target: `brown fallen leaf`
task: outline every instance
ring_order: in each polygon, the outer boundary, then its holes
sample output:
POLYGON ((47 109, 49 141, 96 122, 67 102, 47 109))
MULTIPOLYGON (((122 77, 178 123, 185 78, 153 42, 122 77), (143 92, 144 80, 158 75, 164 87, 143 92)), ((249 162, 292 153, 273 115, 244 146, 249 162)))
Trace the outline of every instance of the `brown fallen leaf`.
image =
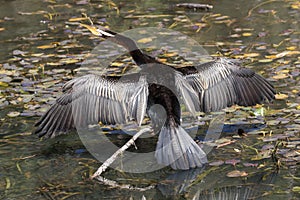
POLYGON ((228 145, 232 143, 233 143, 237 142, 234 140, 233 140, 220 144, 216 147, 217 149, 224 146, 228 145))
POLYGON ((248 173, 244 171, 234 170, 232 171, 227 173, 227 177, 243 177, 248 175, 248 173))

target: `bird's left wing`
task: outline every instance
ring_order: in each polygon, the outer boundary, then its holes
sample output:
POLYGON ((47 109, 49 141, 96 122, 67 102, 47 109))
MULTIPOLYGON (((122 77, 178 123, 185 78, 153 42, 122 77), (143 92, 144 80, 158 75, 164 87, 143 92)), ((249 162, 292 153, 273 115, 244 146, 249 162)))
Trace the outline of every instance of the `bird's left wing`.
POLYGON ((35 132, 37 134, 41 137, 54 137, 67 131, 73 128, 85 127, 90 124, 96 124, 100 122, 104 124, 120 124, 125 123, 130 119, 135 119, 138 123, 140 125, 146 112, 148 93, 148 86, 145 77, 141 76, 138 74, 131 74, 123 77, 108 77, 92 75, 88 75, 76 78, 66 83, 63 88, 63 95, 57 99, 55 103, 50 108, 41 118, 36 124, 37 128, 35 132))

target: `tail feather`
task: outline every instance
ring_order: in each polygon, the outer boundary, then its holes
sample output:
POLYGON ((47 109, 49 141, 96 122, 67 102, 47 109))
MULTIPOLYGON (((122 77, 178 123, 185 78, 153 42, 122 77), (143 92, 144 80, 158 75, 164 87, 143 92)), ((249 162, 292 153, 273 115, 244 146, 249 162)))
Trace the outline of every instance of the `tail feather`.
POLYGON ((162 127, 159 137, 156 149, 155 156, 159 164, 170 165, 174 169, 179 169, 186 170, 191 168, 200 167, 207 162, 206 154, 180 125, 176 126, 170 126, 166 125, 162 127))

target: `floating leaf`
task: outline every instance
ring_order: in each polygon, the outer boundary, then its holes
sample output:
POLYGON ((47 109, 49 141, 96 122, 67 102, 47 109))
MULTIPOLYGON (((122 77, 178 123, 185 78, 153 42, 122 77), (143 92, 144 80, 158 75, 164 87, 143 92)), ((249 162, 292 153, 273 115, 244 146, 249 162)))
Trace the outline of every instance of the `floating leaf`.
POLYGON ((140 15, 136 16, 130 15, 123 17, 126 18, 157 18, 168 17, 172 17, 172 15, 160 14, 156 15, 140 15))
POLYGON ((242 33, 242 36, 247 37, 252 36, 252 33, 246 32, 247 33, 242 33))
POLYGON ((120 62, 113 62, 111 65, 111 66, 120 67, 124 65, 124 63, 120 62))
POLYGON ((5 29, 6 28, 0 27, 0 31, 4 31, 5 29))
POLYGON ((234 38, 238 38, 242 36, 241 35, 236 33, 237 34, 233 34, 228 37, 234 38))
POLYGON ((244 163, 242 164, 246 167, 257 167, 258 165, 258 163, 244 163))
POLYGON ((298 48, 295 46, 290 46, 285 48, 288 50, 296 50, 298 48))
POLYGON ((281 93, 279 94, 275 94, 275 98, 279 100, 282 100, 288 98, 288 95, 286 94, 281 93))
POLYGON ((261 59, 257 61, 261 63, 266 63, 271 62, 274 60, 272 59, 261 59))
POLYGON ((35 54, 31 54, 31 56, 35 57, 39 57, 45 54, 43 53, 33 53, 35 54))
POLYGON ((300 54, 300 51, 284 51, 275 55, 267 55, 264 57, 268 58, 275 59, 284 57, 288 55, 296 55, 300 54))
POLYGON ((244 171, 234 170, 232 171, 227 173, 227 177, 243 177, 248 175, 248 173, 244 171))
POLYGON ((64 64, 73 64, 79 62, 79 60, 78 59, 68 58, 63 58, 65 59, 61 59, 60 62, 64 64))
POLYGON ((4 178, 6 179, 6 189, 10 189, 11 186, 11 182, 9 178, 8 177, 4 178))
POLYGON ((47 11, 39 10, 40 11, 30 12, 18 12, 18 14, 23 15, 34 15, 45 14, 49 13, 47 11))
POLYGON ((300 9, 300 2, 298 1, 296 1, 292 3, 291 6, 292 9, 300 9))
POLYGON ((296 193, 300 193, 300 186, 296 186, 292 188, 292 191, 296 193))
POLYGON ((58 46, 57 44, 51 44, 47 45, 43 45, 36 47, 39 49, 49 49, 54 48, 58 46))
POLYGON ((231 160, 227 160, 226 159, 225 164, 230 164, 234 166, 240 162, 241 162, 241 160, 235 159, 229 159, 231 160))
POLYGON ((178 53, 176 52, 172 52, 164 54, 164 56, 168 57, 172 57, 178 55, 178 53))
POLYGON ((9 85, 5 82, 1 82, 0 80, 0 87, 7 87, 9 85))
MULTIPOLYGON (((209 10, 213 8, 213 6, 208 4, 204 4, 192 3, 180 3, 175 5, 178 7, 182 7, 192 9, 200 9, 209 10)), ((228 17, 229 18, 228 16, 224 16, 224 17, 228 17)))
POLYGON ((273 126, 271 125, 277 125, 281 122, 278 120, 268 120, 267 123, 267 125, 271 126, 269 125, 273 126))
POLYGON ((139 43, 147 43, 152 41, 152 38, 148 37, 150 38, 143 38, 136 41, 139 43))
POLYGON ((278 74, 272 77, 273 78, 279 80, 280 79, 284 79, 288 77, 288 75, 284 73, 279 73, 281 74, 278 74))
POLYGON ((246 57, 256 57, 261 55, 258 53, 245 53, 244 56, 244 57, 248 58, 246 57))
POLYGON ((255 156, 250 159, 253 160, 260 160, 268 158, 272 157, 271 156, 271 152, 273 151, 268 150, 264 150, 260 152, 255 156))
POLYGON ((60 45, 60 43, 58 42, 53 42, 50 44, 43 45, 36 47, 39 49, 51 49, 56 47, 60 45))
POLYGON ((208 164, 211 166, 219 166, 225 163, 223 162, 225 161, 219 160, 221 161, 217 161, 211 162, 208 164))
POLYGON ((74 22, 86 20, 88 19, 85 17, 80 17, 78 18, 70 18, 69 20, 70 22, 74 22))
POLYGON ((8 83, 12 81, 12 78, 8 76, 5 77, 1 78, 0 77, 0 82, 8 83))
POLYGON ((13 53, 13 55, 24 55, 28 53, 28 52, 23 51, 19 50, 14 50, 13 53))
POLYGON ((157 60, 164 63, 165 62, 167 62, 167 59, 165 58, 158 58, 157 60))
POLYGON ((16 117, 20 115, 20 112, 14 111, 10 112, 6 115, 9 117, 16 117))

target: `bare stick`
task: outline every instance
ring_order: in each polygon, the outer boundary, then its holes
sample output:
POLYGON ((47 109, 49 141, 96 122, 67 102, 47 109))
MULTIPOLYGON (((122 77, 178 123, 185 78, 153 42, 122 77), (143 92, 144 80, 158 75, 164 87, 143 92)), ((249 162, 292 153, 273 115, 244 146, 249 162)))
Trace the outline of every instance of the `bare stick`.
POLYGON ((131 185, 127 184, 118 184, 116 181, 107 179, 99 175, 94 178, 96 179, 100 182, 111 187, 123 189, 134 190, 143 192, 144 191, 155 188, 155 187, 156 186, 152 185, 145 187, 135 187, 131 185))
MULTIPOLYGON (((141 130, 134 135, 133 136, 126 144, 119 149, 109 158, 105 161, 91 177, 91 179, 94 179, 96 177, 99 177, 107 168, 108 167, 115 161, 118 156, 131 146, 138 137, 144 133, 149 131, 152 129, 148 128, 145 128, 141 130)), ((98 178, 96 179, 100 180, 98 178)))

